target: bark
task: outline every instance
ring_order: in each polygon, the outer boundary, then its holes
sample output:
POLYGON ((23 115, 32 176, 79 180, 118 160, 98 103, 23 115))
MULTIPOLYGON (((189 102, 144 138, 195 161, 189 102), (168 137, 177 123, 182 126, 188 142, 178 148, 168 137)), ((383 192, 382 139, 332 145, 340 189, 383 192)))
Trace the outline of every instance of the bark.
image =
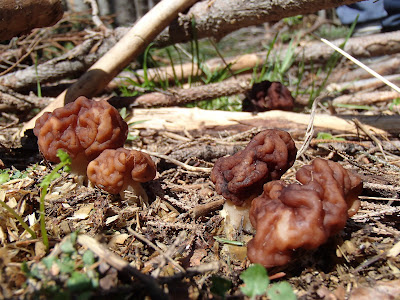
POLYGON ((328 9, 347 4, 358 2, 353 0, 302 0, 298 1, 288 0, 238 0, 232 1, 220 0, 206 1, 197 2, 186 14, 180 16, 158 39, 158 45, 165 45, 188 41, 193 37, 192 26, 192 21, 194 18, 196 25, 196 34, 198 38, 213 37, 219 39, 231 32, 241 28, 261 24, 272 21, 277 21, 287 17, 316 12, 323 9, 328 9))
POLYGON ((20 1, 10 0, 1 0, 0 11, 0 40, 7 40, 13 37, 28 33, 35 28, 46 27, 54 25, 59 20, 60 20, 63 14, 63 10, 61 0, 24 0, 20 1))

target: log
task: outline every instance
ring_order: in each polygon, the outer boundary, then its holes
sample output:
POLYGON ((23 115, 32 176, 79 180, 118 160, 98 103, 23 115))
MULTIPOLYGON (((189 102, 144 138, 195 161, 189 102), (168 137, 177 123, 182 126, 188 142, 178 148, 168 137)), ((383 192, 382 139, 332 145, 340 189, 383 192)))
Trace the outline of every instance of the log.
POLYGON ((1 0, 0 11, 0 40, 7 40, 17 36, 29 33, 33 28, 47 27, 51 26, 61 19, 63 13, 62 0, 22 0, 18 1, 12 0, 1 0))
POLYGON ((343 95, 335 98, 332 102, 333 105, 343 104, 360 105, 370 105, 375 103, 384 102, 389 102, 394 99, 399 98, 399 92, 391 90, 389 91, 382 91, 364 92, 360 92, 355 94, 347 95, 343 95))
MULTIPOLYGON (((134 109, 132 118, 126 122, 130 123, 137 122, 133 127, 139 129, 149 129, 175 131, 189 130, 205 130, 210 129, 217 130, 222 130, 222 128, 242 124, 247 125, 249 130, 251 127, 284 128, 302 126, 303 135, 310 118, 309 114, 282 111, 276 110, 259 113, 255 115, 247 112, 233 112, 209 110, 204 110, 197 108, 167 107, 155 109, 134 109), (142 123, 136 121, 143 121, 142 123)), ((348 133, 359 134, 357 127, 352 120, 357 119, 362 123, 366 125, 368 129, 372 130, 377 134, 385 134, 389 133, 395 135, 400 133, 400 118, 396 115, 361 116, 357 115, 338 115, 334 116, 326 114, 316 114, 314 120, 314 127, 321 129, 348 133)))

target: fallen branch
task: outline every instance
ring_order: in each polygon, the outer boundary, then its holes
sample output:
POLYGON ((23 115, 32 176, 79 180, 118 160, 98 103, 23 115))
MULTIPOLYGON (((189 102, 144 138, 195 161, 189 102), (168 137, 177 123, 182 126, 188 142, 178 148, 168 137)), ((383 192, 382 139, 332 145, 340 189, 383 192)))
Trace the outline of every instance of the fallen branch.
POLYGON ((399 93, 395 91, 375 91, 373 92, 360 92, 355 94, 347 95, 343 95, 336 98, 332 101, 333 105, 343 104, 364 105, 369 105, 380 102, 388 102, 400 97, 399 93))
POLYGON ((0 10, 0 40, 7 40, 19 35, 29 33, 33 28, 47 27, 55 24, 62 17, 63 13, 62 0, 25 0, 21 1, 9 0, 2 0, 0 10))
POLYGON ((235 78, 216 83, 199 86, 195 86, 187 89, 177 88, 162 92, 155 92, 149 93, 136 97, 114 97, 109 100, 109 102, 118 107, 121 101, 125 105, 132 102, 135 107, 173 106, 180 105, 187 103, 203 100, 209 100, 224 96, 228 96, 238 94, 242 94, 250 90, 252 86, 251 83, 251 75, 246 75, 235 78))

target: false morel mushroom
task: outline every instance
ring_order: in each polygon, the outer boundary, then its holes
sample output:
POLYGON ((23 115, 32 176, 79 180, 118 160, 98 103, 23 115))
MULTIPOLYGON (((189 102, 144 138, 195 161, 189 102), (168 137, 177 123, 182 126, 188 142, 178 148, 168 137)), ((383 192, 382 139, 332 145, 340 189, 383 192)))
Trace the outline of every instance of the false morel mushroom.
POLYGON ((215 188, 218 194, 221 194, 226 200, 221 214, 225 217, 227 232, 237 229, 240 224, 247 230, 251 230, 252 227, 248 218, 248 212, 250 205, 252 199, 262 193, 263 183, 273 180, 279 179, 293 164, 295 160, 297 151, 295 144, 289 133, 279 130, 273 129, 269 129, 261 132, 255 136, 253 138, 244 149, 231 156, 219 158, 214 165, 211 175, 211 179, 215 184, 215 188))
POLYGON ((87 170, 88 179, 96 186, 112 194, 120 194, 122 199, 129 199, 125 196, 126 191, 133 193, 134 202, 148 202, 148 198, 146 193, 141 185, 141 183, 154 179, 156 172, 156 168, 155 164, 149 155, 140 151, 118 148, 120 149, 109 149, 104 151, 95 159, 89 163, 87 170))
POLYGON ((94 101, 82 96, 71 103, 67 104, 63 107, 55 109, 53 112, 46 112, 36 121, 34 132, 38 139, 39 149, 47 160, 58 163, 59 159, 56 155, 58 149, 62 149, 69 154, 72 160, 71 168, 74 173, 81 174, 85 174, 87 165, 89 161, 95 158, 105 149, 113 149, 122 147, 126 140, 128 132, 128 127, 126 123, 122 118, 117 110, 105 101, 94 101))
POLYGON ((245 148, 231 156, 219 158, 214 165, 211 175, 211 179, 215 184, 216 191, 221 194, 228 200, 232 201, 236 205, 242 205, 247 199, 255 196, 261 194, 263 184, 268 181, 279 179, 293 164, 295 160, 297 151, 294 142, 289 133, 279 130, 273 129, 269 129, 261 132, 254 137, 245 148))
POLYGON ((286 184, 282 181, 272 181, 265 184, 262 195, 254 199, 251 204, 250 215, 250 220, 256 231, 255 237, 248 243, 247 252, 249 260, 254 263, 259 263, 267 267, 283 265, 289 262, 295 250, 299 248, 314 249, 326 242, 328 238, 343 229, 348 218, 356 213, 360 204, 358 197, 362 190, 362 182, 358 176, 343 168, 339 163, 318 158, 310 165, 304 166, 296 173, 296 178, 302 184, 286 184))

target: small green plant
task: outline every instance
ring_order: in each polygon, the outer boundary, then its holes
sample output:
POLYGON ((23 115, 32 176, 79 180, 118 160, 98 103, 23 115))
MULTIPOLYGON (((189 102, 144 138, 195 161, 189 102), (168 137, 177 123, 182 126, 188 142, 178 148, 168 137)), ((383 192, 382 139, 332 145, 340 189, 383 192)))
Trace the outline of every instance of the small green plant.
POLYGON ((389 104, 389 110, 393 111, 395 108, 395 107, 400 105, 400 98, 396 98, 391 101, 393 102, 389 104))
POLYGON ((40 202, 40 224, 42 236, 42 241, 46 248, 46 251, 48 251, 49 247, 48 237, 46 229, 45 220, 45 198, 47 194, 50 185, 52 181, 61 176, 58 171, 62 169, 67 172, 70 171, 69 165, 71 164, 71 160, 68 154, 60 148, 57 152, 57 157, 59 157, 60 161, 55 167, 50 174, 46 175, 43 180, 39 185, 41 187, 40 202))
POLYGON ((241 288, 242 293, 249 297, 252 300, 256 299, 256 296, 260 296, 266 294, 272 300, 295 300, 296 297, 289 283, 287 282, 282 282, 271 284, 266 270, 262 265, 258 264, 254 264, 245 271, 239 276, 243 280, 244 284, 241 288))
POLYGON ((212 284, 210 289, 211 293, 220 297, 223 299, 227 298, 226 297, 226 293, 232 288, 232 282, 229 280, 222 277, 216 276, 215 275, 211 277, 211 280, 212 284))
POLYGON ((333 140, 342 141, 346 140, 344 138, 336 137, 332 136, 332 134, 324 132, 319 132, 317 135, 316 139, 323 140, 333 140))
POLYGON ((76 249, 77 232, 73 232, 61 242, 59 256, 49 255, 29 268, 25 262, 22 266, 22 270, 28 279, 27 284, 31 284, 35 289, 40 288, 36 291, 37 297, 44 297, 50 299, 76 299, 83 300, 90 299, 94 290, 99 287, 99 274, 93 266, 96 262, 93 251, 87 250, 83 252, 76 249))

